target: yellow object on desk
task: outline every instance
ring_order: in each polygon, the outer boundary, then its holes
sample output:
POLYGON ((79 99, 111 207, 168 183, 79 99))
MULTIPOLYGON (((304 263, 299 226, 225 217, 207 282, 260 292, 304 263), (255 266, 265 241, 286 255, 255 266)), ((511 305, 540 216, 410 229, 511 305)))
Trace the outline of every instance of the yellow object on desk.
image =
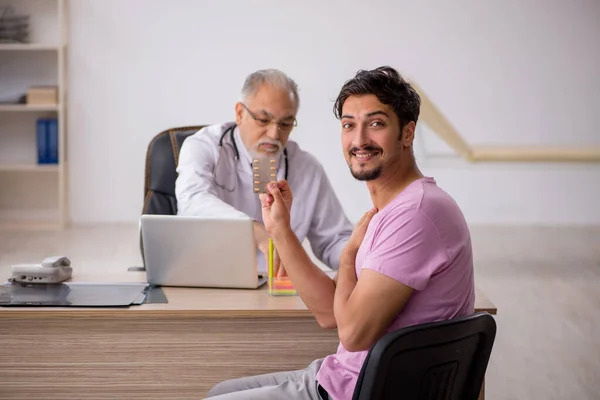
POLYGON ((293 296, 298 295, 290 279, 288 278, 278 278, 275 276, 274 265, 274 246, 273 242, 271 238, 269 238, 268 282, 269 294, 273 296, 293 296))
POLYGON ((269 238, 269 247, 268 268, 268 281, 269 293, 271 293, 272 287, 273 273, 274 273, 273 269, 274 247, 272 238, 269 238))

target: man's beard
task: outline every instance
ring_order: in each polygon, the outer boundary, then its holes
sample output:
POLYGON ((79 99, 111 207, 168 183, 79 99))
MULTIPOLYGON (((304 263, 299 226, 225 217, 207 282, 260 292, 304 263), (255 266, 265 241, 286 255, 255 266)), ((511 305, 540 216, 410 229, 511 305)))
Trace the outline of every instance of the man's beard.
POLYGON ((377 179, 381 176, 382 171, 382 167, 381 165, 373 169, 364 171, 356 172, 353 170, 351 166, 349 167, 351 173, 354 178, 360 181, 369 181, 377 179))
POLYGON ((380 177, 382 172, 382 166, 381 164, 374 168, 370 170, 364 170, 359 172, 355 172, 352 168, 352 157, 358 161, 360 167, 362 167, 366 164, 361 164, 356 157, 355 153, 361 150, 366 151, 370 151, 377 152, 380 156, 383 151, 380 147, 371 145, 367 145, 360 149, 354 146, 348 153, 349 155, 348 164, 351 173, 354 178, 360 181, 369 181, 374 180, 380 177))

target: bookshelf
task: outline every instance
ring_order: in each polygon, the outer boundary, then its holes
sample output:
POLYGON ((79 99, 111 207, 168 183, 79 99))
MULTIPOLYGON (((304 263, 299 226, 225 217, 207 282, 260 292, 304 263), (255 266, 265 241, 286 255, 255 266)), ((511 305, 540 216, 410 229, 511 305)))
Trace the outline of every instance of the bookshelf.
POLYGON ((7 7, 11 7, 14 14, 29 16, 28 38, 20 43, 0 41, 0 189, 0 230, 56 230, 63 229, 67 224, 66 173, 67 164, 66 149, 67 130, 66 123, 66 104, 67 0, 0 0, 0 14, 7 7), (38 164, 36 122, 42 118, 52 118, 58 120, 58 162, 53 164, 38 164), (54 86, 58 88, 56 104, 24 105, 19 99, 29 88, 37 86, 54 86))
POLYGON ((38 51, 42 50, 51 51, 58 51, 60 46, 51 44, 33 43, 18 44, 16 43, 0 43, 0 51, 38 51))
POLYGON ((60 105, 30 105, 22 104, 24 105, 16 104, 17 105, 0 104, 0 112, 20 112, 43 111, 52 111, 57 112, 61 109, 60 105))

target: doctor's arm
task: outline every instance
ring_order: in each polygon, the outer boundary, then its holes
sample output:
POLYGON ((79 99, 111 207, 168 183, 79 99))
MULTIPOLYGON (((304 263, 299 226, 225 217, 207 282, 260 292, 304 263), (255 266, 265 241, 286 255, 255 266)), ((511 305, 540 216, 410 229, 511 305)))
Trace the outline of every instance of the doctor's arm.
MULTIPOLYGON (((213 151, 216 144, 210 142, 206 137, 191 136, 184 141, 179 154, 179 161, 177 169, 178 175, 175 186, 178 210, 178 215, 189 216, 221 216, 248 217, 245 213, 241 212, 218 197, 213 176, 213 171, 217 161, 213 151)), ((268 254, 268 235, 263 224, 253 221, 255 243, 263 253, 268 254)), ((232 174, 237 173, 233 170, 232 174)))
POLYGON ((325 173, 323 168, 319 164, 319 170, 320 180, 318 188, 318 202, 315 208, 315 212, 311 219, 311 225, 307 237, 310 243, 312 250, 316 257, 332 269, 337 270, 342 252, 349 238, 352 233, 353 227, 344 212, 340 202, 333 189, 330 182, 325 173))
POLYGON ((205 138, 193 135, 184 141, 180 151, 177 169, 178 175, 175 185, 175 192, 177 201, 178 215, 191 216, 212 216, 216 215, 241 216, 246 215, 220 199, 217 194, 213 177, 213 171, 216 161, 213 147, 216 145, 205 138))

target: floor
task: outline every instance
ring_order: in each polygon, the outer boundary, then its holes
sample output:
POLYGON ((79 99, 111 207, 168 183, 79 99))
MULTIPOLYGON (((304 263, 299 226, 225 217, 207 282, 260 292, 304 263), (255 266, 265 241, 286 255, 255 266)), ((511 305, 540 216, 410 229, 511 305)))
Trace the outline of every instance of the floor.
MULTIPOLYGON (((552 400, 557 399, 600 400, 600 228, 472 227, 476 266, 476 283, 498 307, 498 333, 486 380, 486 398, 491 400, 536 399, 552 400)), ((91 273, 118 269, 141 264, 138 247, 137 225, 107 225, 103 226, 73 228, 60 233, 46 232, 0 232, 0 278, 8 277, 11 264, 37 262, 50 255, 67 255, 72 261, 75 271, 91 273)))

